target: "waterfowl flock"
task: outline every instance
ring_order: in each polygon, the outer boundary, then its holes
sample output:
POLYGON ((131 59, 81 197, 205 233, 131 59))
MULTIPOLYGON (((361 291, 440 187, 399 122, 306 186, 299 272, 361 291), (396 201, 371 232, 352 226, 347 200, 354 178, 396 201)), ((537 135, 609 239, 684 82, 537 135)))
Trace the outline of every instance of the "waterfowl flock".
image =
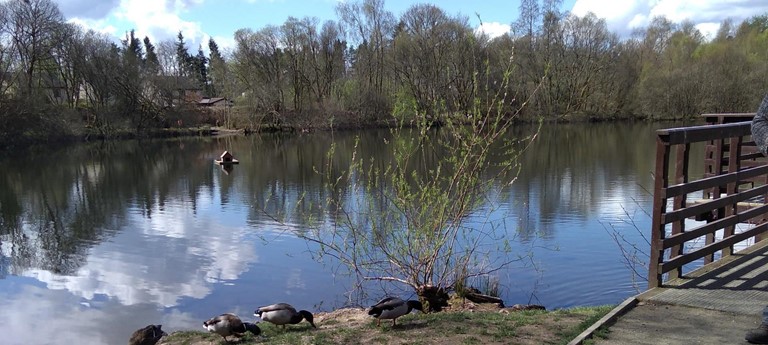
MULTIPOLYGON (((297 310, 288 303, 277 303, 271 305, 263 306, 256 309, 254 315, 261 321, 253 322, 245 322, 236 315, 232 313, 221 314, 203 322, 203 326, 207 331, 222 336, 225 342, 230 343, 228 337, 242 338, 247 331, 259 337, 262 332, 257 323, 262 321, 281 326, 285 329, 286 325, 299 323, 305 320, 314 328, 318 328, 314 322, 314 317, 312 313, 306 310, 297 310)), ((367 314, 377 319, 377 325, 380 326, 380 320, 392 320, 392 327, 396 326, 396 319, 409 313, 414 310, 424 311, 421 302, 414 300, 403 300, 397 297, 386 297, 367 309, 367 314)), ((150 325, 134 332, 128 345, 155 345, 166 333, 161 330, 161 325, 150 325)))

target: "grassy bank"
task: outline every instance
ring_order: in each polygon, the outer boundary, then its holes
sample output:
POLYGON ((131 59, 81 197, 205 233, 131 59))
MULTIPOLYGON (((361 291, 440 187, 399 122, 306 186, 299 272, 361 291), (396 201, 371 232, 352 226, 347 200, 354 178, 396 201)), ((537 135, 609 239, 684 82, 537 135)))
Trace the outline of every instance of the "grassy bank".
MULTIPOLYGON (((376 321, 368 316, 363 309, 343 309, 328 313, 317 313, 316 318, 317 329, 312 329, 308 323, 288 326, 286 330, 267 323, 259 323, 263 335, 259 337, 248 334, 235 343, 240 344, 419 344, 441 344, 445 345, 460 344, 565 344, 612 309, 612 305, 598 307, 582 307, 552 311, 512 311, 493 309, 452 311, 428 314, 412 314, 398 319, 397 326, 393 327, 389 321, 382 321, 380 328, 376 325, 376 321)), ((186 331, 174 332, 162 340, 159 344, 174 345, 226 344, 221 336, 204 332, 201 325, 201 331, 186 331)))

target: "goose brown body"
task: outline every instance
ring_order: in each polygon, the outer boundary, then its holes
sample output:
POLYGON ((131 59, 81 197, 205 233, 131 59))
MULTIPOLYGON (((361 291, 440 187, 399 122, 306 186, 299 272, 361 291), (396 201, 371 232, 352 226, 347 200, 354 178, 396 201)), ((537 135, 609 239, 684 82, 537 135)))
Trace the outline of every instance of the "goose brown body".
POLYGON ((254 315, 259 317, 264 321, 272 323, 276 325, 282 325, 284 329, 286 324, 297 324, 306 319, 315 329, 316 327, 313 321, 313 315, 309 311, 303 310, 297 311, 292 305, 285 303, 279 303, 260 307, 254 312, 254 315))
POLYGON ((161 330, 162 325, 149 325, 145 327, 134 332, 131 337, 128 344, 131 345, 155 345, 161 338, 168 334, 161 330))
POLYGON ((244 322, 237 316, 231 313, 227 313, 212 318, 204 322, 203 323, 204 328, 208 330, 209 332, 218 334, 222 336, 226 342, 229 342, 227 338, 229 336, 243 337, 244 333, 249 331, 255 335, 259 335, 261 332, 260 328, 255 323, 244 322))
POLYGON ((386 297, 374 305, 369 308, 368 314, 376 318, 377 320, 377 325, 380 326, 380 320, 385 319, 392 319, 394 327, 396 324, 396 319, 411 312, 411 311, 415 309, 423 312, 423 307, 420 301, 412 300, 406 301, 396 297, 386 297))

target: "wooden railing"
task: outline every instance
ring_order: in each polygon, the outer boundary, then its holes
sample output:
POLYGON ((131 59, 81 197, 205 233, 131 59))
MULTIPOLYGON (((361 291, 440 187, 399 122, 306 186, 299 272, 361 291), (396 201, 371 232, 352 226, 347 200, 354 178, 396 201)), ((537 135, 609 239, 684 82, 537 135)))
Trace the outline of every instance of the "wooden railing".
POLYGON ((757 149, 750 137, 750 121, 734 122, 732 117, 750 114, 710 114, 708 118, 709 125, 657 130, 657 140, 654 197, 649 275, 649 287, 663 286, 666 273, 668 279, 682 276, 685 265, 704 259, 702 263, 711 263, 720 253, 720 258, 733 254, 735 244, 754 238, 755 243, 760 241, 768 228, 768 167, 766 159, 757 149), (704 174, 696 179, 689 175, 691 144, 706 146, 704 174), (746 230, 737 231, 737 224, 750 224, 746 230), (692 223, 691 219, 704 221, 692 223))

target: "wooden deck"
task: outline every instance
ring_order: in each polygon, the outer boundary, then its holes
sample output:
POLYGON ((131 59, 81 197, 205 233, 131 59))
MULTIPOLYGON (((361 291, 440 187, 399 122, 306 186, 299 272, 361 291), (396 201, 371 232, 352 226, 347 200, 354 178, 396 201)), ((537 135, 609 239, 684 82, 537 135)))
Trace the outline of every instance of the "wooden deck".
POLYGON ((762 311, 768 304, 768 174, 768 160, 757 150, 751 136, 751 119, 754 114, 706 114, 708 125, 657 130, 657 146, 651 248, 647 291, 628 299, 572 341, 570 345, 581 344, 600 328, 609 328, 607 339, 597 339, 594 344, 619 344, 636 345, 655 344, 746 344, 744 333, 760 324, 762 311), (690 176, 690 159, 691 145, 705 145, 705 167, 703 176, 690 176))
POLYGON ((730 256, 706 265, 683 276, 666 282, 664 287, 655 287, 628 299, 569 343, 569 345, 580 345, 592 337, 598 329, 608 329, 607 334, 592 341, 597 345, 629 345, 748 344, 743 339, 747 331, 758 326, 761 320, 762 309, 768 304, 768 241, 762 241, 730 256))

